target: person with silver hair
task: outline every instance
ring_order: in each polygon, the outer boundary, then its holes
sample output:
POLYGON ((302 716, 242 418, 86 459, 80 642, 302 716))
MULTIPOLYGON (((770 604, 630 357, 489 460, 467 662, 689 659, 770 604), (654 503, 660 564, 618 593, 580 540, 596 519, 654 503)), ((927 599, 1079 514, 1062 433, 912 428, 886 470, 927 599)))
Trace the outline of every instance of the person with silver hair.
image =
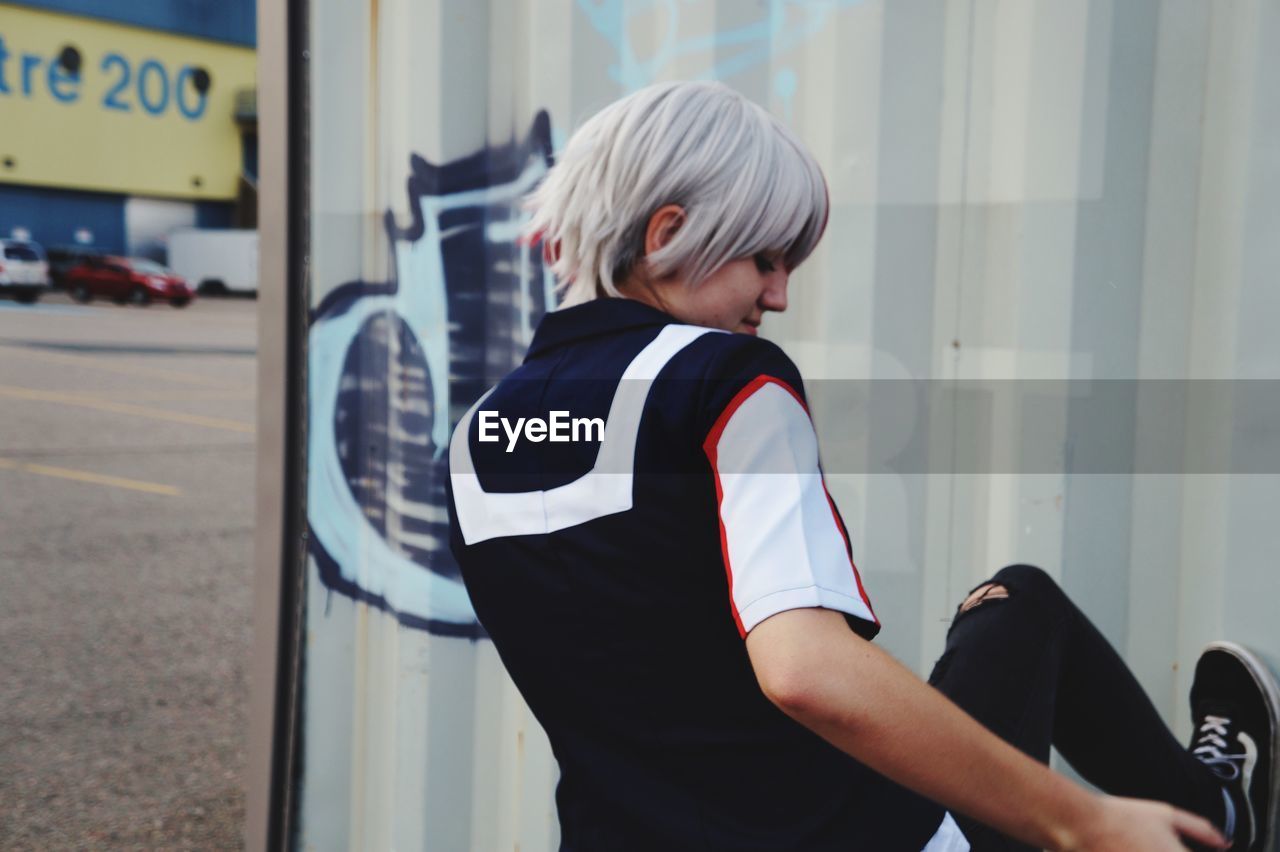
POLYGON ((767 111, 718 82, 653 85, 606 107, 580 127, 528 203, 530 239, 539 240, 561 286, 562 306, 542 319, 524 362, 460 419, 450 447, 451 544, 479 619, 549 739, 562 771, 556 795, 564 850, 1001 850, 1173 850, 1186 841, 1216 848, 1271 850, 1275 835, 1278 689, 1267 666, 1240 646, 1216 642, 1201 656, 1191 696, 1196 737, 1190 749, 1180 747, 1120 657, 1042 569, 1009 565, 973 591, 957 609, 943 654, 926 684, 871 642, 881 626, 853 559, 848 531, 825 486, 801 376, 782 349, 756 335, 765 313, 785 310, 789 275, 812 253, 826 227, 830 203, 820 166, 796 136, 767 111), (1051 745, 1104 794, 1089 791, 1047 768, 1051 745), (571 419, 604 424, 590 441, 555 431, 571 419))
POLYGON ((789 129, 764 109, 717 83, 685 86, 660 85, 647 88, 600 111, 574 134, 554 168, 526 203, 534 213, 527 228, 556 248, 552 268, 563 289, 563 307, 623 294, 619 288, 635 272, 647 280, 670 281, 679 276, 691 293, 729 261, 777 251, 787 269, 794 269, 812 252, 825 228, 828 208, 825 182, 817 163, 789 129), (655 214, 670 234, 653 252, 645 253, 646 229, 655 214))

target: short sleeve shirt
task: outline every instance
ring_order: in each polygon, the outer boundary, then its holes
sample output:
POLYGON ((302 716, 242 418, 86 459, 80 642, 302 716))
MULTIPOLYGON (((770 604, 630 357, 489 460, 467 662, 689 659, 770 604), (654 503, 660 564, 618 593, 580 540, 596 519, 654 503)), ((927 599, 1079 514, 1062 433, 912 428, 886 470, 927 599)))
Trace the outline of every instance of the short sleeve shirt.
POLYGON ((564 850, 919 850, 936 841, 943 810, 877 775, 783 714, 764 697, 742 641, 760 621, 785 610, 815 606, 838 610, 858 634, 873 639, 880 625, 854 562, 847 529, 825 486, 800 374, 780 348, 760 338, 686 325, 635 300, 603 299, 548 314, 539 326, 525 361, 460 419, 450 449, 451 543, 475 609, 515 683, 546 730, 562 772, 556 795, 564 850))

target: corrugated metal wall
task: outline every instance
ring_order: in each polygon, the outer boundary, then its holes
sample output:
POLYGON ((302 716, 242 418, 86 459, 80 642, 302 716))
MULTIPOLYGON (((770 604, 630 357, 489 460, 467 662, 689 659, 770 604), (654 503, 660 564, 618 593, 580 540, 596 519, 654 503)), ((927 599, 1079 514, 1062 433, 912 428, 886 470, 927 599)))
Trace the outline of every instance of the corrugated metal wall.
POLYGON ((765 326, 810 377, 831 480, 892 651, 921 672, 933 662, 957 597, 992 570, 1013 560, 1038 563, 1056 575, 1130 660, 1162 711, 1185 733, 1188 672, 1203 641, 1223 636, 1253 645, 1279 663, 1280 409, 1270 388, 1280 376, 1280 156, 1280 6, 1260 0, 1208 5, 1197 0, 886 2, 839 0, 311 0, 310 22, 311 287, 308 515, 311 535, 303 673, 299 845, 309 849, 555 849, 554 763, 544 738, 476 629, 445 544, 442 453, 453 418, 518 360, 551 296, 537 253, 515 246, 516 197, 539 178, 574 126, 615 97, 657 80, 717 77, 777 112, 812 146, 829 179, 834 212, 823 245, 793 279, 791 309, 765 326))

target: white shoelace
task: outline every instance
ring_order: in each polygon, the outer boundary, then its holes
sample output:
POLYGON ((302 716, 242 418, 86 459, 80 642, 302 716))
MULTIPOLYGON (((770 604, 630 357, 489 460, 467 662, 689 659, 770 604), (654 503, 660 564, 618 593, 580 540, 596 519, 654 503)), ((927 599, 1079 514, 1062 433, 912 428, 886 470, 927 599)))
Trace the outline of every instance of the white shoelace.
POLYGON ((1234 781, 1240 778, 1242 762, 1247 758, 1246 754, 1229 754, 1224 751, 1229 747, 1225 738, 1228 734, 1227 727, 1231 722, 1230 718, 1211 715, 1206 716, 1200 727, 1196 747, 1192 753, 1224 781, 1234 781))
MULTIPOLYGON (((1211 715, 1207 715, 1200 726, 1197 746, 1191 753, 1225 782, 1235 782, 1241 778, 1243 761, 1248 758, 1246 754, 1226 754, 1228 729, 1231 722, 1230 718, 1211 715)), ((1225 818, 1223 828, 1225 836, 1230 839, 1234 839, 1237 817, 1235 804, 1224 783, 1222 790, 1224 802, 1225 818)))

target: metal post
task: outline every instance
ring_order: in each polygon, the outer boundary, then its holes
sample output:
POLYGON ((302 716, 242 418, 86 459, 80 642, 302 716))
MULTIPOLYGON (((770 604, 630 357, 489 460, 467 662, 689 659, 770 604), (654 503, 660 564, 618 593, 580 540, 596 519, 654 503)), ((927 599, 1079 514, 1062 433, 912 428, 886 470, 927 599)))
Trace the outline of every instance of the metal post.
POLYGON ((258 0, 258 66, 260 118, 258 365, 258 404, 253 656, 250 665, 251 696, 247 758, 245 848, 252 851, 286 849, 291 835, 301 618, 305 560, 305 371, 306 297, 305 196, 306 180, 304 111, 306 7, 304 0, 258 0))

